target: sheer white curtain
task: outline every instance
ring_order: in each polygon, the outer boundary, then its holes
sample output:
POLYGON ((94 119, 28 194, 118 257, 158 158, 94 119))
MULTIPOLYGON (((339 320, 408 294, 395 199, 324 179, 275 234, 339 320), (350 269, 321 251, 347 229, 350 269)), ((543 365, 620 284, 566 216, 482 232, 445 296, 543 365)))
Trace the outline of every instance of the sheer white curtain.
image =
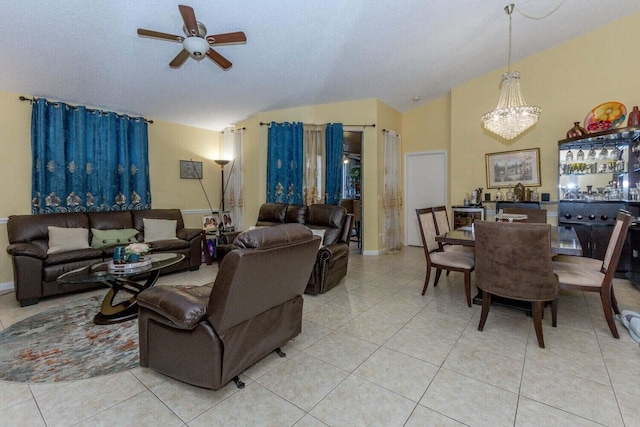
POLYGON ((222 154, 225 159, 232 159, 232 161, 224 167, 225 177, 225 209, 230 211, 232 219, 237 230, 244 230, 244 206, 243 183, 243 168, 242 149, 244 133, 244 129, 225 129, 223 132, 223 141, 222 154))
POLYGON ((402 207, 402 198, 400 194, 399 181, 401 150, 401 138, 396 132, 384 130, 384 178, 383 201, 383 253, 393 253, 398 251, 402 248, 400 223, 400 211, 402 207))
POLYGON ((303 200, 304 204, 308 205, 320 203, 324 203, 325 197, 323 186, 325 181, 325 171, 326 145, 325 141, 326 135, 326 125, 322 125, 304 124, 304 132, 303 143, 304 151, 303 156, 305 164, 303 175, 303 200))

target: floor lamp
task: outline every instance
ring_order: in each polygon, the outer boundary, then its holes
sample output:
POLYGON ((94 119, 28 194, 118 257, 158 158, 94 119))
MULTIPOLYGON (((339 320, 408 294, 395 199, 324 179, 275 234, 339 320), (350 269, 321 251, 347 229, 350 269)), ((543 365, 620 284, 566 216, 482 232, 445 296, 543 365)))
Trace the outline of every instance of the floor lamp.
POLYGON ((221 169, 221 207, 223 212, 225 210, 224 199, 225 194, 224 175, 224 166, 228 164, 230 160, 213 160, 216 164, 220 165, 221 169))

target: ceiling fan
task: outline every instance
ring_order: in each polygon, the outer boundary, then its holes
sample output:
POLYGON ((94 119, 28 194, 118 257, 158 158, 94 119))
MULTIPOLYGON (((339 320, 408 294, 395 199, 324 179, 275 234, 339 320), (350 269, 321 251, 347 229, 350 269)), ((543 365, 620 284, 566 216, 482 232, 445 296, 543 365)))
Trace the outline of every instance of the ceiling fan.
POLYGON ((179 9, 184 22, 183 30, 186 37, 159 32, 150 30, 142 29, 137 30, 138 35, 148 37, 182 43, 183 48, 174 59, 170 62, 169 66, 173 68, 178 68, 183 65, 189 56, 197 60, 200 60, 207 56, 224 70, 228 70, 233 64, 213 49, 212 46, 245 43, 247 38, 243 32, 237 32, 212 35, 207 36, 207 30, 205 26, 196 20, 194 11, 192 7, 184 5, 178 5, 179 9))

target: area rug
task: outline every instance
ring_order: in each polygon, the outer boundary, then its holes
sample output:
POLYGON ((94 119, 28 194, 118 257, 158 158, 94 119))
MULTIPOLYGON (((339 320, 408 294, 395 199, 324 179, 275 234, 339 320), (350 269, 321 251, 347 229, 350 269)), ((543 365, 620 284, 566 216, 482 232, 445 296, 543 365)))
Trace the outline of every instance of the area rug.
POLYGON ((0 379, 17 382, 41 383, 76 380, 116 373, 139 366, 138 337, 138 319, 110 325, 94 325, 93 318, 99 309, 103 297, 95 296, 79 302, 69 303, 25 319, 0 332, 0 379))

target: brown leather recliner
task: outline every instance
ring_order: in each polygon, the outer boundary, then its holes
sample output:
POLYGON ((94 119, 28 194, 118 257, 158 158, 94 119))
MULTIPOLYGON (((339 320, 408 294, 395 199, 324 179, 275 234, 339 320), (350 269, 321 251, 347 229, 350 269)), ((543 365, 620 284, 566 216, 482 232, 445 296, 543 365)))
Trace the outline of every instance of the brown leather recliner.
POLYGON ((185 288, 158 286, 143 291, 138 295, 139 316, 140 366, 151 368, 175 379, 201 387, 219 389, 246 369, 299 334, 301 330, 303 301, 302 295, 315 261, 320 241, 309 229, 299 224, 286 224, 243 232, 234 240, 238 249, 232 251, 224 258, 214 283, 206 286, 185 288))

